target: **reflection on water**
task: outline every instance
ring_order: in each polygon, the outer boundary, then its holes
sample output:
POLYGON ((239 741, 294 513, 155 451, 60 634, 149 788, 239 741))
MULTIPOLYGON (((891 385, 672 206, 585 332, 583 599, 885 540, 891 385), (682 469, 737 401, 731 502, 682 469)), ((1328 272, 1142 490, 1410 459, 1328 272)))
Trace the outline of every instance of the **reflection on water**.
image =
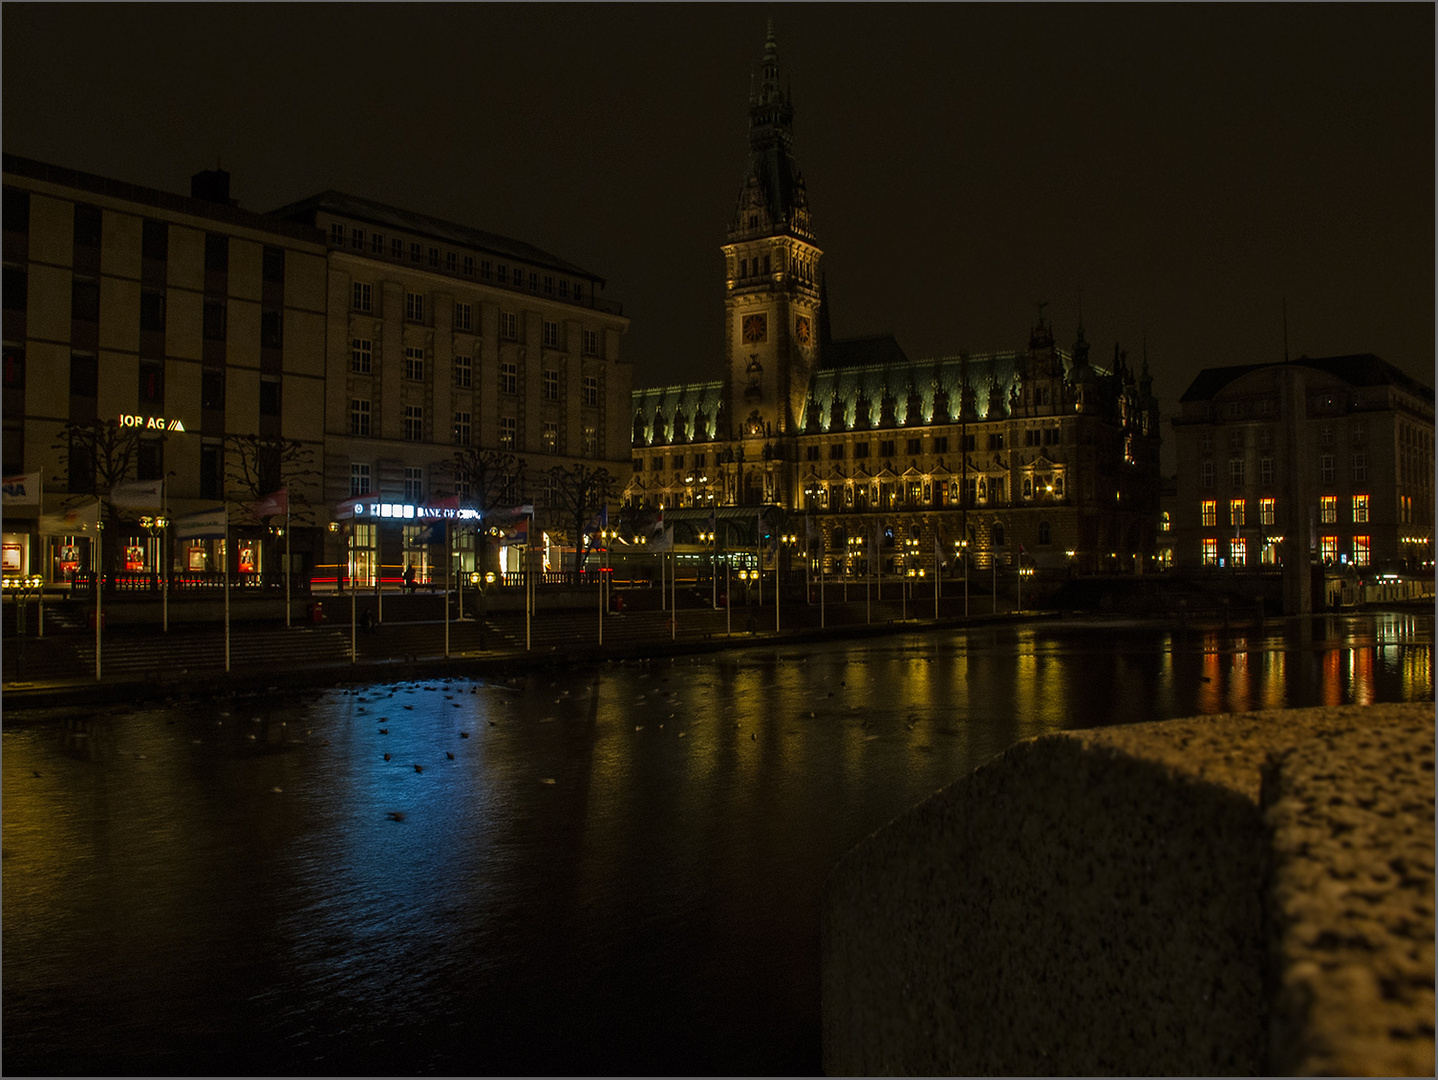
POLYGON ((922 635, 560 670, 495 684, 457 679, 148 708, 7 717, 3 758, 4 1057, 10 1073, 818 1073, 818 902, 828 868, 861 837, 1020 738, 1051 731, 1211 712, 1308 704, 1432 699, 1432 617, 1381 615, 1271 624, 1258 631, 1182 636, 1100 620, 922 635))

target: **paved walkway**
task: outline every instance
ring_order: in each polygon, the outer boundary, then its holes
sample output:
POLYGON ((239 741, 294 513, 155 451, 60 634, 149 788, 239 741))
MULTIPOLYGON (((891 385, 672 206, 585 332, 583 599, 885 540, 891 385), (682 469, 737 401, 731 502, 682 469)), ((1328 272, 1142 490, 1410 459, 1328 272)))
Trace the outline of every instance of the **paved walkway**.
POLYGON ((890 601, 826 606, 822 628, 817 605, 780 610, 782 631, 775 631, 773 607, 725 610, 681 606, 675 619, 670 611, 633 611, 604 618, 602 632, 597 609, 541 611, 527 622, 522 612, 491 612, 481 621, 389 620, 366 630, 357 619, 353 633, 345 606, 330 607, 325 623, 234 622, 227 638, 221 623, 172 623, 167 633, 155 625, 107 625, 101 644, 100 679, 95 676, 95 634, 79 614, 47 610, 45 637, 17 637, 7 624, 3 660, 3 701, 10 707, 125 699, 182 692, 325 683, 509 670, 525 666, 709 651, 765 641, 823 640, 988 620, 955 618, 915 620, 913 606, 890 601))

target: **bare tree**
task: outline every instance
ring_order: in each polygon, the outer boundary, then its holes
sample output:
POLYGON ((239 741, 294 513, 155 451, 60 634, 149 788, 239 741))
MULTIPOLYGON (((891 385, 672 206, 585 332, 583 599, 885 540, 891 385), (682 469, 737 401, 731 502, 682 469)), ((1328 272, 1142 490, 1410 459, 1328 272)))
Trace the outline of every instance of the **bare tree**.
POLYGON ((62 473, 54 479, 57 484, 66 488, 75 496, 99 496, 107 519, 114 520, 117 516, 107 497, 116 486, 130 479, 138 464, 141 438, 137 429, 120 426, 112 421, 96 419, 91 421, 70 421, 64 424, 53 447, 58 452, 62 473))
MULTIPOLYGON (((468 447, 455 452, 452 463, 454 489, 464 507, 479 511, 481 523, 505 503, 516 504, 521 499, 526 462, 512 453, 488 448, 468 447)), ((487 555, 493 555, 491 546, 476 543, 476 557, 487 565, 492 561, 487 555)), ((475 531, 478 536, 482 531, 482 526, 475 531)))
POLYGON ((576 579, 582 571, 585 552, 583 541, 588 525, 611 498, 614 480, 606 468, 594 468, 582 462, 567 466, 556 466, 548 472, 553 503, 545 509, 566 527, 573 526, 570 538, 575 550, 575 567, 576 579))
POLYGON ((282 488, 288 488, 291 519, 299 517, 304 524, 312 523, 311 507, 306 492, 309 487, 318 487, 319 471, 314 465, 314 446, 298 440, 249 434, 234 434, 225 436, 226 497, 229 502, 244 504, 251 503, 282 488))

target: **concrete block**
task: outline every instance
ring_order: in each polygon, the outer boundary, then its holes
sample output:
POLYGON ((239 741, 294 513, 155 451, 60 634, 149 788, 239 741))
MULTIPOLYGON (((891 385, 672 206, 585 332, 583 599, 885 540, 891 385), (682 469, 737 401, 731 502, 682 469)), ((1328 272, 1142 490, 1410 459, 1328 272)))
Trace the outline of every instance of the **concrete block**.
POLYGON ((1273 834, 1261 799, 1265 767, 1315 737, 1372 728, 1433 729, 1433 706, 1348 707, 1241 714, 1055 734, 1020 743, 887 826, 842 859, 828 882, 822 929, 823 1059, 826 1073, 835 1074, 1251 1074, 1265 1071, 1269 1054, 1271 937, 1265 899, 1273 834))

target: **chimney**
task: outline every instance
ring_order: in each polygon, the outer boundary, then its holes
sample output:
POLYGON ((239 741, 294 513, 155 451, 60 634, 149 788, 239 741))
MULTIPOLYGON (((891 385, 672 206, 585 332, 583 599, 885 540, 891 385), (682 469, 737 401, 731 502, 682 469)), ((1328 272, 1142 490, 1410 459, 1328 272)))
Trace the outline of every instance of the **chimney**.
POLYGON ((193 198, 232 207, 237 206, 237 201, 229 197, 230 181, 229 171, 218 169, 207 170, 194 174, 191 181, 191 194, 193 198))

